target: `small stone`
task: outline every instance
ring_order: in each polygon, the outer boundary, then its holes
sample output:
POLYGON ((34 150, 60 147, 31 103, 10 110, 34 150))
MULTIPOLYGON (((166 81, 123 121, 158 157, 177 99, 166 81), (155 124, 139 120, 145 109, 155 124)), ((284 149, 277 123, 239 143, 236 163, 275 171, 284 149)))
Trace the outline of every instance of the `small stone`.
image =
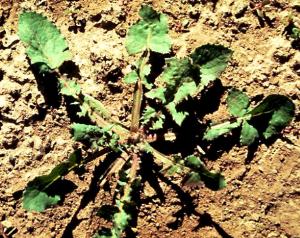
POLYGON ((176 222, 176 217, 175 217, 171 215, 169 215, 166 219, 166 223, 169 224, 176 222))

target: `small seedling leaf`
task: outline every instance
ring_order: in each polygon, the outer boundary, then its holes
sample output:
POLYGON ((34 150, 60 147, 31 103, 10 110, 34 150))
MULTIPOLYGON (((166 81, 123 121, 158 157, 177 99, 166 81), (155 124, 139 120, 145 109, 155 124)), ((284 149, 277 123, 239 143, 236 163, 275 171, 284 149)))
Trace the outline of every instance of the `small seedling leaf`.
POLYGON ((139 77, 137 72, 135 71, 136 70, 132 71, 125 76, 124 78, 124 82, 128 84, 133 84, 137 82, 139 77))
POLYGON ((60 195, 52 195, 48 193, 47 189, 55 182, 59 180, 73 169, 79 165, 82 159, 81 152, 78 150, 72 153, 69 158, 67 162, 63 162, 58 165, 47 175, 40 176, 29 182, 23 194, 23 205, 24 209, 31 211, 36 211, 41 212, 50 206, 57 204, 60 200, 60 195))
POLYGON ((137 22, 137 23, 130 27, 125 44, 126 44, 126 48, 129 54, 134 54, 142 52, 146 50, 151 50, 155 52, 162 53, 169 53, 171 46, 171 40, 168 34, 168 24, 167 17, 163 14, 158 13, 149 6, 147 5, 143 5, 139 13, 142 19, 137 22))
POLYGON ((27 54, 30 59, 32 64, 43 64, 47 65, 51 69, 55 69, 62 65, 63 61, 70 60, 71 56, 70 52, 66 49, 69 49, 65 40, 59 31, 54 24, 47 20, 47 18, 38 13, 32 12, 24 12, 19 16, 19 21, 18 32, 20 39, 28 45, 27 54))
POLYGON ((185 165, 193 170, 190 172, 185 179, 184 185, 197 185, 201 183, 199 182, 203 182, 206 186, 207 187, 213 190, 219 190, 227 186, 225 181, 224 176, 219 173, 215 173, 208 170, 203 162, 197 157, 193 155, 192 155, 185 158, 185 165))
POLYGON ((192 173, 188 174, 189 175, 185 178, 184 185, 189 186, 199 185, 201 182, 202 181, 201 178, 200 174, 196 172, 190 172, 192 173))
POLYGON ((281 95, 270 95, 263 100, 259 105, 249 112, 252 116, 252 118, 263 116, 269 116, 268 126, 263 132, 263 136, 267 139, 280 132, 283 128, 287 126, 293 118, 295 109, 295 105, 290 99, 285 96, 281 95))
POLYGON ((80 94, 81 90, 80 86, 74 81, 70 80, 61 80, 60 83, 60 92, 61 94, 66 96, 75 97, 75 98, 80 94))
POLYGON ((231 122, 226 122, 221 124, 215 125, 209 128, 205 133, 203 139, 210 141, 215 139, 221 136, 222 135, 226 134, 234 129, 239 127, 241 123, 240 121, 236 121, 238 122, 229 123, 231 122))
POLYGON ((244 121, 242 125, 241 133, 240 137, 240 141, 241 145, 248 145, 248 146, 252 144, 259 136, 257 129, 255 128, 246 121, 244 121))
POLYGON ((222 189, 226 187, 226 182, 224 176, 219 173, 214 173, 207 170, 208 171, 198 172, 191 172, 185 179, 184 185, 191 186, 199 185, 202 183, 204 183, 206 187, 207 187, 214 191, 222 189))
POLYGON ((292 28, 292 32, 291 37, 293 37, 295 39, 300 39, 300 28, 299 28, 295 26, 292 28))
POLYGON ((201 173, 202 182, 203 181, 206 187, 212 190, 217 191, 215 190, 220 190, 226 187, 227 185, 225 179, 223 175, 219 173, 209 172, 211 171, 206 170, 201 173))
POLYGON ((186 157, 185 161, 186 165, 190 167, 197 168, 199 169, 201 166, 204 166, 203 162, 197 157, 193 155, 186 157))
POLYGON ((247 95, 240 91, 236 89, 232 89, 229 93, 226 101, 230 114, 237 117, 240 117, 245 115, 249 106, 249 99, 247 95))

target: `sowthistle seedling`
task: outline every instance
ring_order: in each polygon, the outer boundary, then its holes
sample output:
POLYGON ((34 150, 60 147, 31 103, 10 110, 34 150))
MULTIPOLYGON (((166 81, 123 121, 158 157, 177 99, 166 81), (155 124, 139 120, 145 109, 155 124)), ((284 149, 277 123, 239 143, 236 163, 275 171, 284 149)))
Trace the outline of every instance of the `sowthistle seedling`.
MULTIPOLYGON (((80 109, 78 116, 87 117, 95 124, 91 125, 75 123, 71 126, 74 140, 89 144, 93 152, 102 151, 116 155, 115 159, 102 175, 99 182, 102 186, 113 173, 118 177, 118 183, 113 204, 115 213, 111 216, 113 225, 109 232, 100 231, 94 237, 120 237, 129 224, 131 216, 127 208, 132 202, 132 191, 140 182, 143 175, 140 170, 140 166, 150 157, 162 168, 161 172, 170 175, 177 173, 184 175, 184 184, 196 184, 203 183, 208 187, 214 190, 223 189, 226 185, 224 177, 218 172, 212 172, 208 170, 205 164, 197 154, 183 155, 165 155, 155 148, 152 142, 159 138, 151 135, 161 132, 168 136, 168 131, 173 131, 174 127, 181 127, 183 122, 190 116, 189 111, 185 109, 185 105, 200 95, 204 89, 209 90, 207 86, 215 81, 226 67, 232 54, 231 50, 223 46, 209 44, 198 47, 189 55, 183 58, 174 57, 166 59, 166 63, 158 77, 153 78, 153 66, 150 60, 154 52, 163 58, 171 52, 171 40, 168 34, 168 22, 166 16, 153 10, 150 6, 144 5, 140 11, 140 20, 129 28, 125 44, 129 55, 138 55, 138 59, 134 66, 132 72, 125 76, 124 82, 134 85, 133 102, 130 128, 125 127, 121 122, 113 118, 108 110, 97 99, 85 94, 78 83, 60 76, 58 80, 61 94, 72 99, 73 103, 78 105, 80 109)), ((266 139, 272 136, 289 123, 293 116, 294 104, 287 98, 280 95, 271 95, 264 99, 262 103, 253 109, 249 109, 249 98, 240 91, 234 90, 229 93, 227 102, 230 112, 236 121, 210 127, 204 135, 204 139, 211 140, 236 128, 241 127, 241 143, 249 145, 260 136, 259 132, 252 123, 253 119, 264 116, 268 126, 262 133, 266 139)), ((57 28, 42 15, 32 12, 25 12, 20 15, 19 22, 19 37, 27 46, 27 54, 33 64, 38 64, 41 74, 54 71, 59 75, 58 69, 64 61, 72 59, 67 44, 57 28)), ((28 210, 41 211, 60 202, 60 195, 49 194, 49 187, 55 186, 56 182, 71 171, 87 162, 89 158, 83 158, 80 149, 71 154, 68 160, 56 166, 48 175, 40 176, 29 182, 23 194, 23 207, 28 210)))

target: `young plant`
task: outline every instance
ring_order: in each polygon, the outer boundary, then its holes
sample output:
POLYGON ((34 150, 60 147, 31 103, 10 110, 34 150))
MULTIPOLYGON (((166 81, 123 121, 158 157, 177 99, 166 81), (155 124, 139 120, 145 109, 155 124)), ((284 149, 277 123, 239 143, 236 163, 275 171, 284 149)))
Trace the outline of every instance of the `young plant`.
MULTIPOLYGON (((222 189, 227 185, 224 178, 219 172, 211 172, 196 153, 184 157, 181 153, 165 155, 156 148, 152 142, 160 137, 152 135, 158 131, 165 133, 168 138, 167 127, 181 127, 183 122, 190 116, 185 106, 202 93, 203 89, 210 90, 207 86, 215 81, 226 67, 233 51, 220 45, 204 45, 197 48, 189 55, 183 58, 174 57, 166 59, 166 63, 158 77, 153 77, 153 72, 161 70, 153 67, 151 59, 155 53, 157 57, 165 59, 165 54, 171 54, 171 40, 168 34, 168 24, 166 16, 155 11, 150 6, 144 5, 140 11, 140 20, 130 27, 125 44, 129 54, 138 56, 132 71, 124 77, 124 82, 134 84, 133 102, 130 128, 125 127, 120 121, 112 118, 111 114, 100 101, 84 93, 79 84, 61 76, 58 80, 61 94, 72 99, 80 108, 78 115, 82 117, 87 117, 94 123, 90 125, 75 123, 71 126, 74 140, 82 142, 89 146, 90 151, 115 156, 113 161, 109 163, 99 182, 101 187, 113 174, 117 177, 118 183, 113 202, 115 213, 111 216, 113 225, 109 232, 100 232, 94 237, 121 237, 122 233, 130 225, 131 215, 127 208, 133 203, 132 192, 139 184, 143 175, 139 167, 151 157, 155 163, 162 166, 161 172, 170 175, 177 173, 184 175, 184 184, 197 185, 201 183, 214 190, 222 189)), ((20 15, 19 24, 19 35, 21 40, 28 45, 27 52, 32 64, 39 64, 41 74, 54 71, 59 75, 58 69, 64 61, 72 59, 66 42, 54 25, 41 15, 33 12, 25 12, 20 15)), ((231 112, 236 118, 236 122, 227 126, 222 126, 224 133, 212 128, 205 134, 205 139, 212 139, 242 125, 247 132, 243 132, 243 141, 253 141, 256 137, 255 128, 249 124, 251 120, 262 115, 272 116, 269 125, 263 134, 267 137, 271 136, 290 121, 293 108, 292 103, 284 97, 277 95, 268 97, 257 107, 252 110, 248 109, 249 100, 243 93, 232 91, 228 100, 231 112), (278 102, 278 107, 271 106, 274 101, 278 102)), ((80 151, 76 151, 70 155, 69 160, 58 165, 46 176, 40 176, 29 182, 23 194, 23 205, 26 210, 43 211, 50 206, 57 204, 60 199, 59 194, 50 194, 49 189, 60 179, 72 170, 84 165, 90 158, 82 158, 80 151)), ((107 160, 112 158, 108 155, 107 160)))
POLYGON ((300 31, 299 18, 297 22, 297 18, 292 15, 289 15, 288 18, 288 23, 285 29, 285 33, 295 40, 299 40, 300 38, 300 31))
POLYGON ((260 104, 253 108, 249 108, 250 101, 247 95, 236 89, 231 89, 227 98, 227 106, 229 111, 233 118, 223 123, 211 126, 206 132, 203 138, 206 140, 211 141, 221 136, 230 132, 235 129, 240 128, 240 145, 250 145, 260 138, 268 139, 277 134, 290 123, 294 115, 295 106, 289 98, 281 95, 268 95, 260 104))

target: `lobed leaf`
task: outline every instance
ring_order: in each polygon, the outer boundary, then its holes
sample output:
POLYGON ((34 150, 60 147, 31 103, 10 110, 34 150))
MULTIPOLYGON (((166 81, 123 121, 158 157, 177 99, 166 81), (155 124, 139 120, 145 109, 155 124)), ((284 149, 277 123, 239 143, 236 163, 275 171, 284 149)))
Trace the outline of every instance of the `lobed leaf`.
POLYGON ((191 54, 187 57, 181 59, 173 58, 167 60, 165 69, 161 75, 156 81, 156 82, 159 87, 152 90, 145 94, 148 98, 160 100, 165 106, 167 108, 173 119, 180 126, 184 120, 188 115, 187 111, 177 109, 177 105, 189 97, 192 97, 196 95, 210 82, 216 79, 225 68, 232 53, 231 50, 219 45, 205 45, 198 48, 191 54))
POLYGON ((112 129, 113 125, 107 128, 101 128, 97 126, 83 124, 77 123, 75 123, 71 126, 73 134, 73 139, 76 141, 85 142, 91 144, 94 148, 101 147, 108 147, 115 151, 119 151, 120 147, 119 143, 119 137, 117 134, 113 133, 111 129, 112 129))
POLYGON ((172 102, 167 105, 167 109, 168 109, 174 121, 180 126, 186 117, 189 115, 188 112, 182 111, 177 111, 176 106, 177 105, 173 102, 172 102))
POLYGON ((189 58, 180 59, 172 58, 167 61, 167 65, 161 76, 157 79, 157 83, 161 86, 152 90, 145 94, 148 98, 160 100, 163 104, 165 104, 173 119, 180 126, 188 114, 189 113, 182 111, 178 111, 176 107, 178 104, 189 96, 191 96, 196 92, 197 88, 197 82, 199 82, 199 78, 198 69, 193 66, 189 58))
POLYGON ((70 60, 71 55, 68 49, 68 45, 58 29, 56 28, 54 24, 47 20, 47 18, 38 13, 32 12, 23 12, 19 18, 18 33, 21 40, 28 45, 27 54, 30 59, 32 64, 43 64, 47 65, 51 69, 55 69, 62 65, 63 61, 70 60))
POLYGON ((77 150, 70 155, 68 161, 63 162, 58 165, 47 175, 40 176, 29 182, 23 194, 23 205, 24 209, 31 211, 36 211, 41 212, 50 206, 57 204, 60 200, 60 195, 50 195, 47 189, 50 186, 55 182, 64 176, 80 164, 82 160, 81 151, 77 150))
POLYGON ((171 47, 171 40, 168 34, 168 26, 167 17, 163 14, 158 13, 149 6, 147 5, 143 5, 139 13, 142 19, 132 26, 129 29, 125 44, 127 50, 129 54, 134 54, 142 52, 146 50, 152 50, 152 51, 164 54, 169 52, 171 47))
POLYGON ((151 99, 157 99, 161 101, 162 103, 166 103, 165 92, 166 92, 166 88, 161 87, 153 89, 145 94, 145 96, 151 99))

